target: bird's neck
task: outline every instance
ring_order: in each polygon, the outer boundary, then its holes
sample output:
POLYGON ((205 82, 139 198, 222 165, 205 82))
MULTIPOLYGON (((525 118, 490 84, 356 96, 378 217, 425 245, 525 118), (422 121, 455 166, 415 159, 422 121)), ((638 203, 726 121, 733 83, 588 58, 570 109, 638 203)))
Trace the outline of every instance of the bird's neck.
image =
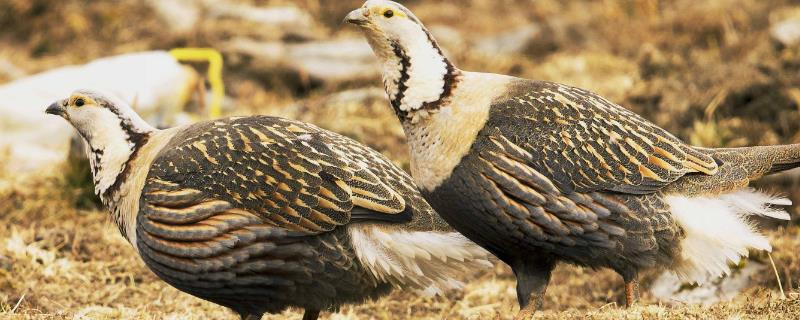
POLYGON ((474 144, 480 132, 486 126, 492 106, 505 95, 507 91, 517 79, 510 77, 492 74, 469 72, 464 71, 459 77, 459 81, 448 101, 442 104, 436 112, 423 117, 417 117, 417 121, 403 121, 402 123, 410 150, 410 168, 412 175, 420 188, 427 191, 433 191, 449 176, 474 144))
POLYGON ((150 135, 155 129, 149 126, 128 126, 124 125, 110 125, 101 132, 96 132, 91 136, 83 135, 87 145, 87 155, 90 161, 91 169, 95 186, 95 192, 106 206, 110 207, 114 205, 115 194, 121 188, 132 169, 128 165, 136 156, 140 148, 147 143, 150 135))
POLYGON ((402 120, 413 119, 416 113, 423 113, 436 112, 441 105, 447 102, 458 82, 461 72, 443 54, 440 48, 427 31, 423 30, 418 37, 408 37, 408 41, 384 41, 380 44, 371 43, 375 52, 380 52, 378 56, 383 68, 383 81, 387 94, 396 113, 402 120))

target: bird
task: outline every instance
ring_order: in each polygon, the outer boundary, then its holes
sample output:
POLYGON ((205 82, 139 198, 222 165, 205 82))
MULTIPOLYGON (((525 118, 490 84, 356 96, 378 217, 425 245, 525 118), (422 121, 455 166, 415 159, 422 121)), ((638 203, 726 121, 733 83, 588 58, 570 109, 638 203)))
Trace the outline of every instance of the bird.
POLYGON ((79 90, 47 107, 45 112, 65 118, 85 141, 96 192, 121 233, 152 272, 172 286, 187 293, 232 309, 244 319, 260 319, 264 313, 277 313, 291 306, 305 309, 303 320, 317 319, 321 310, 334 310, 344 304, 353 304, 385 295, 394 288, 413 288, 435 294, 459 285, 456 277, 465 272, 491 266, 489 253, 452 229, 423 199, 410 176, 379 153, 351 139, 307 123, 269 116, 231 117, 158 130, 137 115, 128 104, 115 96, 92 90, 79 90))
POLYGON ((749 188, 747 183, 760 177, 800 166, 800 144, 719 149, 690 146, 655 124, 593 92, 563 84, 519 78, 506 75, 464 71, 455 66, 420 20, 407 8, 393 1, 371 0, 346 15, 345 20, 360 29, 377 57, 390 106, 402 124, 410 151, 410 172, 427 201, 458 231, 485 248, 511 267, 517 279, 518 319, 529 319, 540 307, 554 267, 561 262, 593 268, 611 268, 623 277, 627 307, 638 299, 638 276, 642 270, 666 267, 685 281, 701 284, 730 272, 729 263, 738 263, 750 250, 772 250, 768 239, 756 229, 750 219, 760 217, 788 220, 790 215, 779 207, 792 204, 788 199, 749 188))

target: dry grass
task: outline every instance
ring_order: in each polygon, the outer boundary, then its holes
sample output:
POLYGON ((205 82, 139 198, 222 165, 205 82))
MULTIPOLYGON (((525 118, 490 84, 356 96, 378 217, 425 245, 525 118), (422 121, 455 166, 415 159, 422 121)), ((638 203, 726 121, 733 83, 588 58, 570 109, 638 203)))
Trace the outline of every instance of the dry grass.
MULTIPOLYGON (((750 0, 689 1, 627 0, 587 1, 462 0, 445 2, 405 1, 429 25, 444 25, 463 32, 466 38, 478 38, 535 21, 544 32, 521 54, 487 56, 457 47, 445 47, 463 69, 497 72, 569 83, 592 89, 645 116, 694 144, 709 146, 730 146, 800 142, 800 48, 780 48, 768 38, 768 26, 775 13, 798 3, 787 0, 764 1, 750 0)), ((82 210, 88 203, 75 201, 86 193, 73 178, 81 176, 79 170, 72 176, 0 177, 0 318, 41 319, 83 318, 194 319, 234 317, 228 310, 177 291, 157 279, 134 254, 101 209, 82 210)), ((141 1, 95 2, 88 6, 82 1, 0 0, 0 55, 30 73, 124 52, 180 46, 213 46, 237 34, 266 40, 276 36, 230 20, 202 26, 190 34, 172 35, 160 31, 166 28, 141 1)), ((541 317, 548 319, 755 319, 800 319, 800 227, 796 219, 789 227, 769 231, 776 249, 773 256, 788 298, 781 300, 775 275, 767 272, 754 275, 755 286, 731 301, 705 307, 655 300, 645 293, 642 306, 627 310, 616 307, 622 300, 622 279, 607 270, 594 271, 562 265, 553 277, 541 317)), ((225 77, 229 93, 237 102, 236 113, 278 115, 308 121, 355 138, 387 154, 405 168, 408 160, 402 131, 379 91, 363 105, 343 103, 332 94, 343 90, 376 86, 378 82, 311 88, 278 77, 253 77, 241 62, 230 61, 225 77)), ((498 262, 496 268, 466 277, 466 289, 444 298, 424 298, 412 292, 398 291, 378 301, 343 308, 331 319, 509 319, 516 311, 513 274, 498 262)), ((354 30, 340 28, 339 22, 344 13, 360 5, 362 0, 332 1, 307 0, 297 1, 241 1, 263 4, 296 3, 321 20, 318 38, 354 36, 354 30)), ((792 182, 770 182, 759 186, 782 191, 798 202, 800 191, 795 177, 792 182)), ((299 318, 299 312, 288 311, 267 319, 299 318)), ((767 262, 765 255, 756 255, 754 259, 767 262)))
MULTIPOLYGON (((0 217, 0 318, 21 319, 64 319, 84 317, 94 319, 180 319, 233 318, 234 314, 226 309, 182 293, 160 281, 146 268, 127 243, 121 238, 105 212, 94 210, 75 210, 68 195, 61 196, 52 191, 63 186, 58 179, 47 179, 18 185, 0 192, 0 211, 14 213, 0 217)), ((780 299, 774 276, 769 273, 755 276, 758 287, 750 289, 733 301, 706 307, 655 301, 646 294, 641 306, 628 310, 616 307, 623 302, 621 278, 607 270, 596 271, 566 266, 559 267, 553 278, 542 315, 546 319, 570 319, 578 317, 593 319, 623 319, 747 318, 796 319, 800 316, 800 259, 796 254, 800 249, 800 228, 772 232, 775 245, 774 257, 781 272, 788 299, 780 299)), ((423 297, 409 291, 397 291, 387 297, 358 306, 347 306, 331 315, 331 319, 508 319, 517 311, 513 276, 508 268, 498 262, 494 269, 470 275, 464 292, 453 292, 447 297, 423 297)), ((300 318, 298 312, 290 310, 280 315, 268 316, 264 319, 300 318)))

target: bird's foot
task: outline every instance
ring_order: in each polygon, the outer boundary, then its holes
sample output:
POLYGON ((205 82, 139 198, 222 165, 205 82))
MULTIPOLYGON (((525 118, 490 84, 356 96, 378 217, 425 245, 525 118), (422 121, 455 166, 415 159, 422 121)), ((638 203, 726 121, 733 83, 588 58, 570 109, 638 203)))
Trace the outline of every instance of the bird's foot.
POLYGON ((536 311, 541 308, 543 301, 543 297, 544 293, 539 294, 535 293, 531 293, 528 304, 524 306, 521 306, 519 313, 515 316, 514 320, 529 320, 533 319, 536 311))
POLYGON ((529 320, 533 319, 534 314, 536 310, 535 306, 532 305, 534 304, 529 304, 529 305, 521 309, 515 317, 514 320, 529 320))

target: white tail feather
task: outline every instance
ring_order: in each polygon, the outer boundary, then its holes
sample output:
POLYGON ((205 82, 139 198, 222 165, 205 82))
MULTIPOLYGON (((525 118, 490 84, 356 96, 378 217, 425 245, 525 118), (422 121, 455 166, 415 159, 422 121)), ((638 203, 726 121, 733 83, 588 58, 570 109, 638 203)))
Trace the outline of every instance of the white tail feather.
POLYGON ((444 290, 461 288, 463 284, 457 278, 465 273, 493 266, 488 260, 490 254, 457 232, 412 232, 383 226, 365 225, 354 225, 349 230, 356 254, 361 262, 377 279, 391 283, 396 286, 412 286, 428 294, 442 294, 444 290))
POLYGON ((782 220, 789 220, 791 219, 788 213, 781 209, 772 207, 772 205, 790 206, 793 203, 789 199, 781 197, 771 196, 767 194, 750 188, 746 188, 730 194, 723 195, 720 197, 728 201, 742 213, 758 215, 770 217, 782 220))
POLYGON ((749 221, 747 217, 753 215, 788 220, 790 216, 784 211, 770 206, 792 204, 788 199, 774 197, 747 187, 736 192, 712 197, 689 197, 672 195, 666 197, 674 217, 685 232, 686 237, 682 241, 682 259, 676 263, 673 270, 682 280, 702 284, 707 281, 731 273, 729 263, 738 264, 742 257, 747 257, 749 249, 754 249, 771 251, 771 246, 767 238, 758 232, 749 221))

